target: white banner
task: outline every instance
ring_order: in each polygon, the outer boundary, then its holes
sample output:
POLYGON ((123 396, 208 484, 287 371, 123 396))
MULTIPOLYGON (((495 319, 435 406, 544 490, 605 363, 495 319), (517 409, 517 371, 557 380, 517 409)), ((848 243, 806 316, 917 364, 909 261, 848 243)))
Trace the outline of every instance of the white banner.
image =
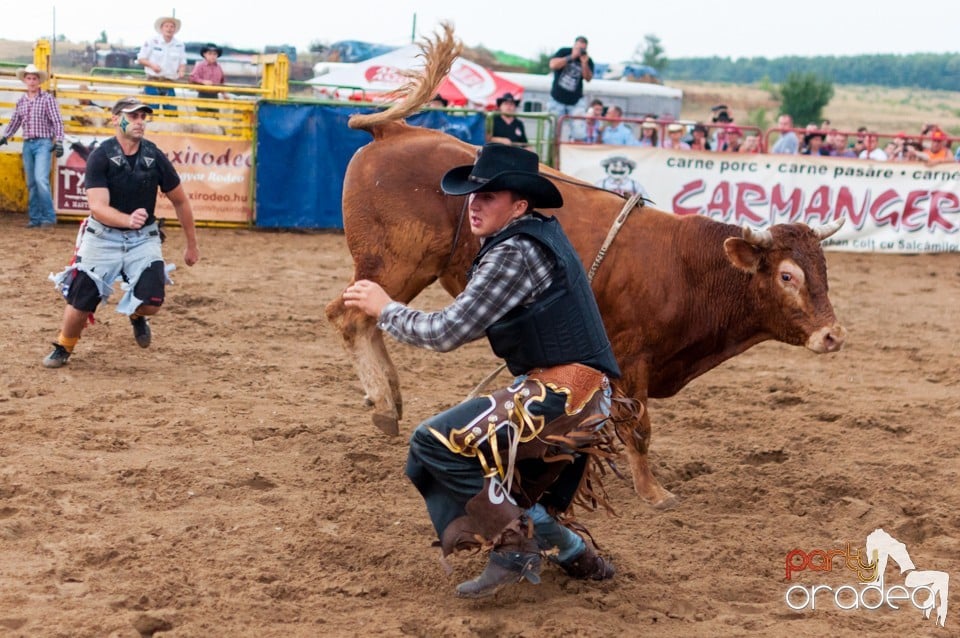
POLYGON ((701 215, 740 226, 747 224, 760 230, 776 223, 801 222, 816 225, 844 217, 848 220, 841 230, 823 243, 825 249, 859 252, 910 253, 960 252, 960 163, 932 167, 910 162, 888 162, 795 155, 744 154, 685 151, 639 147, 564 144, 560 145, 559 168, 565 173, 603 187, 629 193, 644 189, 656 207, 680 215, 701 215))

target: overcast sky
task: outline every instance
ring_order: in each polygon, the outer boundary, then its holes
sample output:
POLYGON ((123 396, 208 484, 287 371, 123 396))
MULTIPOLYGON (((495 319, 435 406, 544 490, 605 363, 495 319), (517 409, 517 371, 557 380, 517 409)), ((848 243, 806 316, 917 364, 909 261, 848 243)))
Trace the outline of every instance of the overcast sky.
POLYGON ((837 55, 960 51, 955 28, 960 22, 960 3, 956 0, 922 0, 904 3, 891 0, 811 0, 789 4, 768 0, 677 0, 650 3, 642 0, 477 2, 465 0, 283 0, 194 0, 175 2, 91 2, 87 0, 61 0, 57 2, 9 0, 0 23, 0 39, 33 40, 57 32, 72 41, 95 41, 104 30, 111 41, 137 47, 152 31, 157 16, 173 13, 184 22, 178 38, 260 50, 267 44, 290 44, 303 51, 313 42, 331 43, 349 39, 396 45, 409 43, 416 22, 416 34, 431 33, 444 18, 452 22, 460 39, 468 46, 483 46, 532 58, 570 44, 579 33, 589 37, 591 56, 598 62, 626 61, 648 33, 659 37, 667 57, 721 56, 726 57, 837 55))

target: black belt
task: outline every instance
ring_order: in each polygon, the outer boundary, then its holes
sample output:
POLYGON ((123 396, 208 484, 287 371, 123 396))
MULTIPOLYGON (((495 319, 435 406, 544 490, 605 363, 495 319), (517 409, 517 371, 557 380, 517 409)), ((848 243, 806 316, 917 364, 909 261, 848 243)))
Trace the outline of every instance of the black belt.
MULTIPOLYGON (((109 231, 128 232, 141 232, 136 229, 126 229, 111 227, 101 224, 105 230, 109 231)), ((159 230, 152 230, 147 233, 148 236, 156 236, 160 235, 159 230)), ((88 226, 86 228, 86 232, 94 233, 95 235, 96 231, 92 228, 88 226)))

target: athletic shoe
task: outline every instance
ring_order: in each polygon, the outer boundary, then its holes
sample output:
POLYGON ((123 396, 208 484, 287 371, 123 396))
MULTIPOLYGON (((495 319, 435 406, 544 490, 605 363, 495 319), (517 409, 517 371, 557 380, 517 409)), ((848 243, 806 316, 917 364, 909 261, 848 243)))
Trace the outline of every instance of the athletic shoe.
POLYGON ((44 367, 51 368, 58 368, 68 363, 71 353, 66 350, 66 348, 58 343, 53 343, 54 348, 52 352, 44 358, 43 363, 44 367))
POLYGON ((141 348, 146 348, 150 346, 151 342, 151 330, 147 318, 143 316, 130 319, 133 329, 134 336, 137 343, 141 348))

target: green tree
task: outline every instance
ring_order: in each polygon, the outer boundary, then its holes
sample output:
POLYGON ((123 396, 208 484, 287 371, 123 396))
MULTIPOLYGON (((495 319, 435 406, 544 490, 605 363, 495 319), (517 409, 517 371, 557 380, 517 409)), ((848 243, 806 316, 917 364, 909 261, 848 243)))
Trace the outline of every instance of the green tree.
POLYGON ((639 58, 642 64, 652 67, 661 73, 667 68, 668 61, 664 54, 665 50, 661 43, 660 38, 653 34, 648 34, 644 36, 645 44, 637 46, 634 55, 634 59, 639 58))
POLYGON ((550 72, 549 61, 552 57, 552 53, 543 51, 539 54, 539 58, 532 63, 528 69, 528 73, 543 74, 550 72))
POLYGON ((802 126, 810 122, 822 122, 822 111, 834 95, 834 88, 830 81, 819 77, 814 73, 790 72, 778 91, 782 99, 781 112, 791 115, 796 126, 802 126))

